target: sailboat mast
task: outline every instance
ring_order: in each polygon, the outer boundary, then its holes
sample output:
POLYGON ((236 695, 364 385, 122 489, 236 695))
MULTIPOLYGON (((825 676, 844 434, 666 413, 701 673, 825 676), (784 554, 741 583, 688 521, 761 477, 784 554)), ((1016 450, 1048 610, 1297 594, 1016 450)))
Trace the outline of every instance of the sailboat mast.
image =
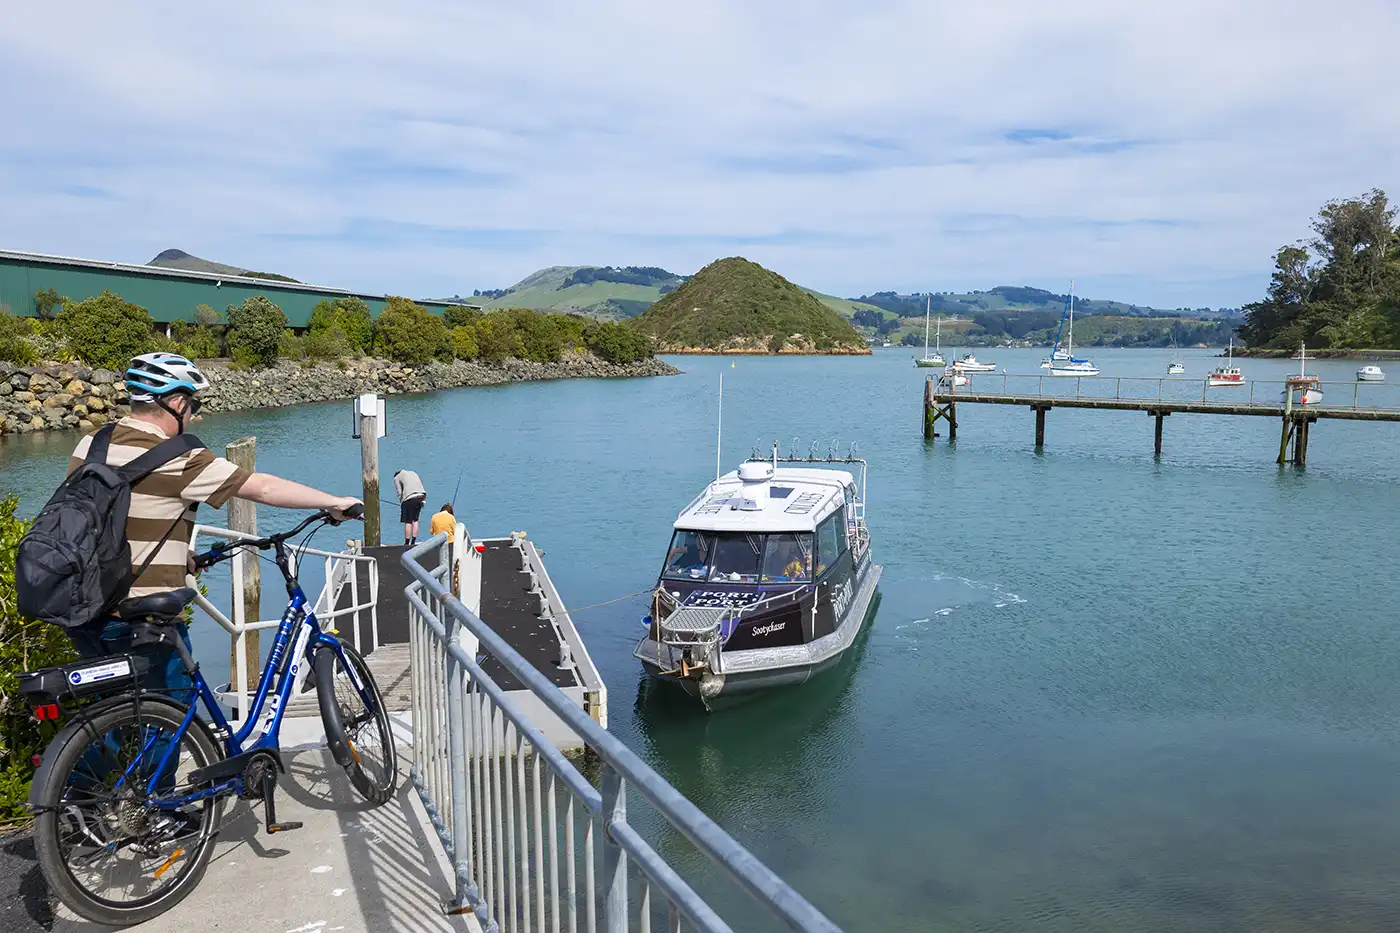
POLYGON ((935 338, 936 342, 935 347, 936 353, 937 351, 941 357, 941 314, 939 319, 937 319, 935 333, 935 338))
POLYGON ((929 313, 931 305, 931 297, 926 299, 926 311, 925 334, 925 358, 929 357, 928 348, 929 324, 929 313))
POLYGON ((1067 343, 1067 350, 1072 360, 1073 338, 1073 322, 1074 300, 1074 283, 1072 279, 1069 298, 1069 319, 1067 343))

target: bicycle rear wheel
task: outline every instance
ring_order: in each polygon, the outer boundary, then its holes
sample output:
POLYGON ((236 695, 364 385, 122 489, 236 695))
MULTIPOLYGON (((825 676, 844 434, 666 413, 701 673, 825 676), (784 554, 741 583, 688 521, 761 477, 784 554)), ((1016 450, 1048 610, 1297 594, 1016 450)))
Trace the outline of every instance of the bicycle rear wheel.
POLYGON ((188 773, 223 758, 212 737, 197 719, 181 734, 184 708, 171 703, 143 699, 140 703, 123 702, 72 723, 55 740, 36 779, 38 812, 35 829, 35 844, 42 873, 58 898, 78 915, 97 923, 122 926, 145 922, 168 910, 192 891, 206 870, 220 819, 220 803, 211 798, 177 807, 161 804, 193 791, 188 773), (168 748, 170 761, 153 794, 145 793, 151 777, 156 775, 168 748))
POLYGON ((322 647, 316 652, 315 667, 318 698, 329 744, 336 759, 345 769, 355 789, 371 804, 382 805, 392 798, 398 780, 398 759, 387 709, 372 674, 362 656, 351 646, 341 642, 339 654, 334 648, 322 647))

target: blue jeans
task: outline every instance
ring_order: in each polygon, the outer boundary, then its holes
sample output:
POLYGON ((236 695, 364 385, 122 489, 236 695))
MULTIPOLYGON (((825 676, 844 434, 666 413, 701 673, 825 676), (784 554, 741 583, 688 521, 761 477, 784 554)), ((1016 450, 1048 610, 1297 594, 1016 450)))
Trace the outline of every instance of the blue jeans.
MULTIPOLYGON (((127 654, 148 658, 152 665, 139 679, 143 688, 164 693, 177 702, 191 705, 195 700, 194 684, 178 653, 171 648, 158 645, 132 646, 130 624, 117 620, 110 620, 92 626, 66 630, 81 659, 97 659, 127 654)), ((76 784, 101 784, 112 769, 118 766, 118 738, 110 734, 102 738, 102 744, 90 747, 72 776, 76 784)), ((170 746, 173 736, 161 735, 151 744, 143 763, 142 773, 147 780, 170 746)), ((178 756, 172 759, 172 771, 161 779, 157 789, 168 792, 174 785, 173 766, 178 765, 178 756)), ((187 649, 191 647, 186 624, 180 623, 175 626, 187 649)))

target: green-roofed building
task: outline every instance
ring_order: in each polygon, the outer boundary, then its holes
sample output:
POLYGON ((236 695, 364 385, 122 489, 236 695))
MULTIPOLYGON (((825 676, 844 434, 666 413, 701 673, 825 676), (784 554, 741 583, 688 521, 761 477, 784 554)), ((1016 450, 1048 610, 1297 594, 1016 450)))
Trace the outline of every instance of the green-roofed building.
MULTIPOLYGON (((233 276, 160 267, 80 259, 40 254, 0 250, 0 304, 19 316, 35 316, 35 293, 51 289, 59 295, 79 302, 107 290, 148 310, 155 323, 167 324, 176 320, 194 321, 195 307, 204 303, 219 312, 252 296, 264 296, 282 308, 291 328, 307 328, 313 308, 321 301, 341 297, 361 298, 376 317, 385 307, 386 295, 370 295, 343 289, 242 276, 233 276)), ((419 304, 438 314, 460 302, 414 299, 419 304)))

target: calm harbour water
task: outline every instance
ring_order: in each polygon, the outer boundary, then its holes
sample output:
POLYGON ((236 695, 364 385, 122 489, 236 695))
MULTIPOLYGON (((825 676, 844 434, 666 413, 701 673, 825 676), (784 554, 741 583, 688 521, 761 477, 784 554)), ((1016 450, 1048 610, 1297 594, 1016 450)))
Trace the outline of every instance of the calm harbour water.
MULTIPOLYGON (((611 729, 848 930, 1335 931, 1400 929, 1400 682, 1399 425, 1323 421, 1314 427, 1307 469, 1275 466, 1279 427, 1275 419, 1176 415, 1166 421, 1164 456, 1152 458, 1152 420, 1138 413, 1050 411, 1045 449, 1033 451, 1033 416, 1023 408, 963 405, 957 445, 920 438, 921 373, 903 349, 864 358, 676 358, 682 377, 528 384, 392 399, 382 469, 416 468, 435 507, 462 477, 457 509, 478 536, 525 529, 541 547, 566 603, 585 606, 651 586, 676 513, 713 475, 716 376, 725 376, 724 468, 731 470, 756 442, 856 441, 871 463, 869 519, 876 559, 886 566, 880 606, 848 663, 810 684, 711 715, 646 686, 630 651, 641 632, 642 598, 578 613, 576 620, 609 685, 611 729)), ((262 468, 344 493, 357 491, 358 445, 348 437, 348 402, 207 417, 198 432, 212 447, 255 433, 262 468)), ((73 436, 0 439, 0 483, 34 512, 61 477, 73 436)), ((1093 351, 1105 375, 1163 375, 1169 351, 1093 351)), ((1034 373, 1044 350, 979 353, 1014 372, 1034 373)), ((196 637, 211 670, 224 663, 226 638, 208 624, 196 637)), ((1246 378, 1281 378, 1296 362, 1242 360, 1246 378)), ((1189 376, 1200 377, 1217 362, 1208 351, 1184 351, 1189 376)), ((1322 378, 1350 382, 1357 363, 1321 362, 1322 378)), ((661 849, 690 865, 684 846, 663 837, 661 849)), ((264 529, 291 523, 260 509, 264 529)))

